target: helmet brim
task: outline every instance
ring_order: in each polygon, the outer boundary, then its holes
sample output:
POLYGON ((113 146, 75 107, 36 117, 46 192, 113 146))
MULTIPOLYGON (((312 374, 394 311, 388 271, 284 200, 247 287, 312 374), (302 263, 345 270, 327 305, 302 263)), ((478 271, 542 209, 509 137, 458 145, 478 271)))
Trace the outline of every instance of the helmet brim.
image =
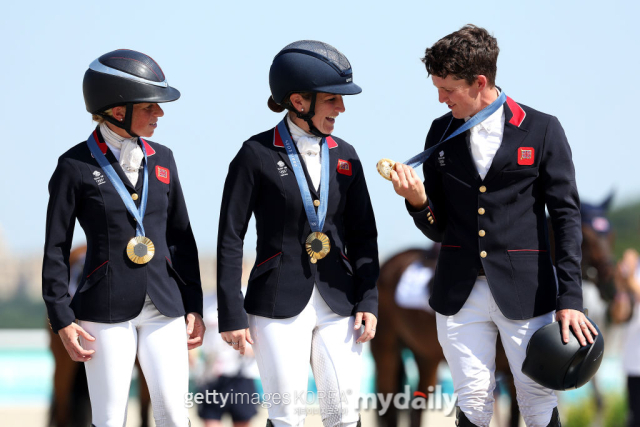
POLYGON ((353 95, 361 93, 362 91, 361 87, 352 82, 346 84, 330 85, 322 86, 314 88, 314 92, 321 93, 327 93, 341 95, 353 95))
POLYGON ((130 102, 135 103, 163 103, 176 101, 180 98, 181 94, 178 90, 170 86, 165 87, 167 88, 162 88, 162 90, 153 90, 153 88, 151 93, 146 94, 138 99, 134 99, 130 102))

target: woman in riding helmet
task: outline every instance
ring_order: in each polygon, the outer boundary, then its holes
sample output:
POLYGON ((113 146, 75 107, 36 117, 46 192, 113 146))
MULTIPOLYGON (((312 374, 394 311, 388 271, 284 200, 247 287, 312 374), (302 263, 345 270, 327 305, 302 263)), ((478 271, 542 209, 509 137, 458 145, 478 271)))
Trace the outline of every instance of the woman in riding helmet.
POLYGON ((374 337, 377 320, 377 279, 379 272, 376 225, 361 163, 353 147, 332 134, 338 116, 345 112, 344 96, 361 93, 361 88, 354 83, 351 66, 346 57, 330 45, 316 41, 298 41, 287 46, 276 55, 271 66, 269 79, 271 92, 268 105, 271 110, 286 113, 276 127, 249 138, 242 146, 230 166, 225 184, 219 225, 217 285, 219 305, 219 328, 223 340, 243 354, 247 342, 253 345, 269 409, 269 426, 300 426, 304 423, 309 361, 317 384, 322 418, 325 426, 356 426, 359 422, 358 408, 362 344, 374 337), (250 274, 246 297, 241 292, 243 240, 252 214, 256 217, 257 239, 256 262, 250 274))
POLYGON ((87 110, 98 124, 86 141, 78 144, 61 156, 50 182, 43 267, 43 294, 52 328, 60 337, 71 359, 85 363, 92 409, 92 422, 95 427, 124 426, 132 369, 137 356, 149 386, 155 421, 158 426, 185 427, 190 425, 184 399, 188 389, 188 349, 201 345, 205 329, 202 319, 202 297, 197 250, 172 152, 162 145, 143 139, 152 136, 164 112, 158 103, 176 101, 181 93, 168 85, 162 70, 152 58, 133 50, 117 50, 101 56, 90 65, 84 76, 83 91, 87 110), (87 248, 83 277, 73 298, 69 297, 69 255, 76 218, 85 232, 87 248))

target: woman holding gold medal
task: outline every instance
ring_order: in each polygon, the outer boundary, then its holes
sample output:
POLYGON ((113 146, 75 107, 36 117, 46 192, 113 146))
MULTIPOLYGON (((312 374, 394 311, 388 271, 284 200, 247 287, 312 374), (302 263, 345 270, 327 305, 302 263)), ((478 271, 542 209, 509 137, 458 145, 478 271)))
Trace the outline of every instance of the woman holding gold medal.
POLYGON ((202 319, 202 296, 197 251, 172 153, 165 146, 142 139, 153 135, 158 119, 165 114, 158 104, 177 100, 181 93, 168 85, 159 64, 146 55, 132 50, 117 50, 96 58, 84 75, 83 90, 87 109, 99 124, 86 141, 75 146, 61 156, 50 182, 43 270, 43 294, 53 331, 58 333, 71 358, 85 363, 91 401, 93 426, 124 426, 132 368, 137 355, 149 386, 156 425, 182 427, 190 425, 183 398, 188 391, 188 349, 201 345, 205 329, 202 319), (85 232, 88 244, 83 278, 72 300, 68 295, 69 254, 76 218, 85 232))
POLYGON ((333 47, 318 41, 298 41, 287 46, 274 58, 269 75, 271 94, 268 105, 275 112, 288 112, 276 127, 250 138, 245 142, 230 166, 224 189, 218 237, 218 273, 219 329, 224 340, 242 353, 247 342, 253 345, 264 389, 270 405, 268 426, 302 426, 306 415, 307 377, 310 360, 318 390, 322 418, 325 426, 356 426, 359 422, 358 408, 361 344, 374 338, 377 319, 377 279, 379 271, 376 226, 362 167, 353 146, 332 135, 337 117, 345 111, 343 96, 361 93, 361 88, 354 84, 349 60, 333 47), (242 252, 243 241, 252 213, 256 217, 257 243, 256 263, 250 274, 246 298, 241 294, 242 252))

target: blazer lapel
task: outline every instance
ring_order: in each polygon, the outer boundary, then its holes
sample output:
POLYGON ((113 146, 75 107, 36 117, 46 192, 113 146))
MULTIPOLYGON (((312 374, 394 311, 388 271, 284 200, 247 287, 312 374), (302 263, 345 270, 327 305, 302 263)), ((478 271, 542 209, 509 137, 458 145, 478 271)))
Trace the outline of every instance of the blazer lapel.
POLYGON ((467 131, 455 137, 451 142, 455 147, 454 151, 465 171, 475 180, 479 179, 479 175, 471 153, 468 140, 470 136, 469 132, 467 131))
POLYGON ((488 181, 492 179, 505 167, 516 158, 515 152, 522 144, 529 132, 519 126, 524 118, 514 117, 514 112, 510 109, 512 103, 516 109, 516 107, 521 109, 514 101, 508 98, 504 105, 505 117, 505 125, 502 142, 493 160, 490 168, 484 180, 488 181))
MULTIPOLYGON (((106 153, 104 153, 106 158, 109 162, 125 186, 132 192, 136 190, 124 172, 118 161, 115 157, 111 150, 107 148, 106 153)), ((105 144, 106 148, 107 147, 103 137, 98 129, 97 133, 100 144, 105 144)))
MULTIPOLYGON (((143 186, 144 176, 144 171, 141 167, 138 174, 138 178, 135 187, 135 191, 140 194, 142 190, 143 186)), ((147 163, 148 179, 151 180, 151 179, 155 174, 155 167, 151 165, 149 160, 147 157, 147 163)))
MULTIPOLYGON (((464 170, 475 180, 479 177, 479 175, 471 154, 468 142, 469 132, 467 131, 458 135, 451 140, 442 144, 442 151, 453 151, 460 162, 464 170), (450 150, 446 150, 448 146, 450 150)), ((443 139, 447 137, 457 129, 464 124, 464 120, 460 119, 454 119, 449 129, 443 137, 443 139)))
MULTIPOLYGON (((274 137, 273 144, 276 148, 280 157, 285 163, 291 172, 295 174, 294 170, 291 163, 290 159, 278 130, 277 126, 274 130, 274 137)), ((310 177, 307 170, 305 162, 302 158, 299 152, 295 143, 293 143, 294 148, 298 155, 298 159, 304 173, 305 179, 309 189, 310 193, 317 199, 319 198, 319 192, 315 190, 314 186, 310 177)), ((294 179, 296 179, 296 187, 297 185, 297 180, 294 175, 294 179)))

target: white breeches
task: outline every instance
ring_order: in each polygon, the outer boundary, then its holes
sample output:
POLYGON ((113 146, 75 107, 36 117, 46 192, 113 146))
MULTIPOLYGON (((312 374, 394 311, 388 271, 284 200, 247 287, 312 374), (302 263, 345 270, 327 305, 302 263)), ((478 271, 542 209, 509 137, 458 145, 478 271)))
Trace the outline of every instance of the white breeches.
POLYGON ((96 350, 91 360, 85 363, 92 410, 92 422, 97 427, 122 427, 126 421, 126 414, 132 371, 137 355, 149 388, 155 422, 157 427, 187 427, 189 423, 185 400, 188 389, 189 373, 186 330, 184 318, 170 318, 160 314, 147 295, 142 312, 134 319, 119 323, 109 324, 86 321, 79 321, 80 326, 95 338, 93 342, 82 339, 83 348, 96 350))
POLYGON ((268 408, 269 416, 275 427, 292 426, 302 426, 305 421, 309 364, 310 362, 317 387, 321 415, 324 427, 354 427, 359 419, 358 407, 360 394, 362 344, 355 344, 362 331, 354 331, 354 317, 345 317, 335 314, 324 301, 315 286, 310 300, 303 311, 295 317, 283 319, 274 319, 249 315, 250 332, 255 343, 254 348, 263 387, 268 396, 264 403, 272 405, 268 408))
POLYGON ((453 316, 436 315, 439 340, 450 368, 456 393, 458 398, 458 405, 472 423, 481 427, 489 426, 493 411, 495 380, 496 337, 499 332, 507 356, 517 391, 517 400, 523 417, 527 426, 547 426, 551 417, 553 408, 557 406, 557 397, 555 392, 536 383, 522 373, 522 364, 525 358, 527 345, 532 335, 540 328, 554 321, 554 312, 524 320, 510 320, 503 315, 494 300, 485 277, 481 276, 477 280, 469 297, 460 311, 453 316))

